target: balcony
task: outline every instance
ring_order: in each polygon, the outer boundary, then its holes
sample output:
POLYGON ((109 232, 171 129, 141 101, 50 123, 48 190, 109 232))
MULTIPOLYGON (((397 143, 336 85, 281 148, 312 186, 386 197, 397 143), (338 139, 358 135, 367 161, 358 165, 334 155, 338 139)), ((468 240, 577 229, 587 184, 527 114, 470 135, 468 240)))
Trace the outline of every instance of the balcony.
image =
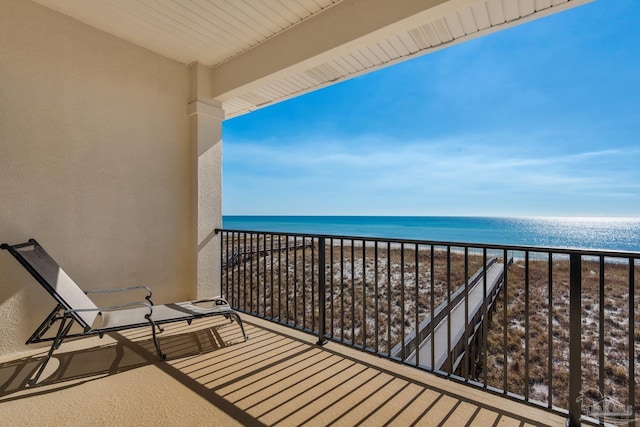
MULTIPOLYGON (((34 236, 46 243, 83 283, 96 290, 118 283, 152 283, 163 301, 176 301, 223 291, 245 315, 254 335, 249 343, 235 344, 233 328, 170 328, 163 338, 175 347, 167 363, 158 363, 149 348, 149 336, 130 334, 66 344, 38 388, 24 387, 42 355, 41 348, 17 357, 25 337, 51 307, 10 260, 0 257, 0 402, 3 423, 12 425, 109 424, 261 424, 330 423, 411 423, 554 423, 570 415, 574 425, 581 412, 575 401, 580 382, 562 382, 590 371, 589 386, 637 412, 635 367, 638 351, 635 306, 636 254, 601 254, 595 269, 583 258, 582 269, 548 269, 547 310, 541 309, 533 278, 540 264, 534 252, 520 251, 491 304, 481 303, 477 321, 464 302, 461 349, 449 325, 444 335, 446 356, 441 366, 434 366, 436 347, 424 343, 423 332, 433 336, 438 322, 452 318, 451 301, 468 301, 473 289, 468 278, 492 257, 507 263, 506 248, 485 248, 405 242, 342 245, 342 238, 323 237, 324 248, 315 236, 284 236, 303 247, 284 251, 273 252, 274 234, 240 233, 214 235, 222 219, 222 127, 224 120, 401 61, 584 4, 587 0, 396 1, 391 15, 386 1, 290 1, 297 13, 264 10, 247 14, 233 2, 203 2, 176 13, 176 2, 160 2, 148 11, 135 2, 7 0, 0 2, 0 19, 3 29, 3 88, 0 172, 4 207, 0 241, 19 242, 34 236), (342 371, 329 364, 321 374, 313 370, 323 357, 350 365, 342 371), (377 263, 372 272, 358 266, 357 254, 361 249, 377 263), (620 266, 627 281, 613 286, 603 277, 620 266), (541 317, 547 320, 547 339, 532 328, 541 317), (212 22, 235 22, 226 31, 212 32, 212 22), (401 293, 381 292, 397 276, 401 293), (379 278, 385 260, 400 270, 379 278), (574 293, 577 271, 590 280, 574 293), (546 358, 535 360, 540 336, 546 358), (421 259, 425 254, 438 261, 427 268, 421 259), (489 363, 504 368, 501 373, 483 370, 489 363), (300 346, 297 360, 283 349, 300 346), (453 260, 462 252, 465 262, 441 262, 441 258, 453 260), (376 313, 386 297, 386 317, 376 313), (575 333, 581 323, 588 340, 575 333), (578 360, 588 361, 577 376, 578 360), (503 301, 518 301, 512 311, 503 301), (569 300, 572 316, 563 315, 569 300), (571 336, 572 346, 561 346, 571 336), (424 358, 416 349, 427 348, 424 358)), ((478 282, 485 297, 488 279, 478 282)), ((559 251, 558 257, 586 256, 559 251)))
POLYGON ((243 315, 250 339, 243 343, 238 328, 222 319, 211 321, 167 327, 161 338, 163 347, 170 356, 164 363, 157 360, 150 334, 145 331, 130 331, 100 339, 94 338, 64 344, 56 357, 59 366, 49 368, 39 385, 30 389, 25 387, 26 381, 43 355, 43 350, 32 351, 23 357, 0 360, 0 404, 4 425, 226 425, 384 425, 412 425, 565 425, 563 417, 434 376, 428 373, 333 342, 318 347, 315 336, 252 316, 243 315))

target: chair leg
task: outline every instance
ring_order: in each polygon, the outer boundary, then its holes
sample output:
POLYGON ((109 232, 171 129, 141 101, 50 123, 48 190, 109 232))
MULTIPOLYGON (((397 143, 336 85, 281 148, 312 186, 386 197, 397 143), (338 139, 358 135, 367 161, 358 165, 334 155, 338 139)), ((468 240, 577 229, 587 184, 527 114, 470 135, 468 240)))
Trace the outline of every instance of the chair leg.
POLYGON ((241 329, 242 333, 243 336, 245 341, 248 340, 249 337, 248 336, 245 332, 243 324, 241 319, 238 313, 232 313, 241 329))
MULTIPOLYGON (((71 328, 73 324, 74 320, 73 318, 69 318, 69 321, 61 335, 61 337, 66 337, 71 328)), ((60 339, 56 345, 55 349, 57 350, 60 346, 62 343, 62 339, 60 339)))
POLYGON ((162 360, 166 360, 166 354, 164 354, 161 350, 157 336, 156 332, 156 328, 160 329, 161 331, 163 330, 159 328, 159 326, 155 324, 156 323, 149 318, 151 317, 147 317, 147 318, 151 324, 152 333, 154 344, 155 345, 158 357, 162 360))
POLYGON ((54 351, 60 347, 73 322, 73 318, 63 317, 60 324, 57 334, 53 341, 46 358, 37 371, 35 376, 27 381, 28 386, 33 387, 37 382, 51 358, 54 351), (70 321, 67 323, 67 319, 70 321))
POLYGON ((58 318, 58 312, 64 308, 60 305, 57 305, 49 315, 42 323, 34 332, 31 336, 26 342, 27 345, 33 343, 41 342, 41 338, 48 331, 58 318))

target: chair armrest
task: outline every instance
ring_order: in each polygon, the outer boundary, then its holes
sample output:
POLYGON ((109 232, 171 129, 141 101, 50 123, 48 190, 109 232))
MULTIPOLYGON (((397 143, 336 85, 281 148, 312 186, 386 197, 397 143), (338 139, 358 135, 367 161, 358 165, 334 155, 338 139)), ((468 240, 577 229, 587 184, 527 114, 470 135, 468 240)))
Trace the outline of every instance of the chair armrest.
POLYGON ((69 313, 88 312, 96 311, 100 313, 110 311, 115 311, 127 308, 140 307, 145 307, 149 308, 149 314, 150 316, 153 310, 153 306, 146 302, 131 302, 114 306, 93 308, 65 310, 65 313, 69 313))
POLYGON ((93 290, 84 290, 83 292, 88 295, 88 294, 99 293, 111 293, 127 291, 136 290, 142 289, 147 291, 148 295, 144 297, 152 306, 153 304, 152 300, 151 302, 152 292, 149 287, 140 285, 142 286, 137 286, 122 288, 115 289, 93 290))
MULTIPOLYGON (((79 309, 65 310, 65 314, 83 312, 97 312, 101 319, 101 326, 98 330, 104 327, 104 322, 105 318, 101 315, 105 312, 114 312, 120 310, 137 307, 146 307, 150 311, 143 316, 152 323, 151 324, 155 325, 151 317, 153 310, 153 306, 146 302, 132 302, 114 306, 93 308, 85 309, 79 309)), ((89 329, 93 329, 90 326, 89 329)), ((87 330, 85 327, 85 333, 87 330)))
POLYGON ((194 304, 210 302, 215 302, 217 306, 218 305, 229 305, 228 301, 225 299, 221 297, 216 297, 212 298, 208 298, 200 299, 201 300, 190 301, 190 303, 194 304))

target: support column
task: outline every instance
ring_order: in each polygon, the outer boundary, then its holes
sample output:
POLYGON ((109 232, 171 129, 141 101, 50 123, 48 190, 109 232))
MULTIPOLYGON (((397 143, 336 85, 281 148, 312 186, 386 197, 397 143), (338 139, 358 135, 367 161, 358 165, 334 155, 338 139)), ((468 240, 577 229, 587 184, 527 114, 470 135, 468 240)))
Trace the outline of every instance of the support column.
POLYGON ((220 274, 220 239, 215 237, 215 229, 222 226, 222 123, 224 116, 222 105, 207 97, 210 87, 209 83, 210 69, 195 63, 191 68, 191 93, 188 109, 190 120, 191 163, 192 177, 191 183, 194 235, 194 252, 192 256, 196 273, 196 283, 192 293, 194 298, 217 296, 221 295, 220 274))

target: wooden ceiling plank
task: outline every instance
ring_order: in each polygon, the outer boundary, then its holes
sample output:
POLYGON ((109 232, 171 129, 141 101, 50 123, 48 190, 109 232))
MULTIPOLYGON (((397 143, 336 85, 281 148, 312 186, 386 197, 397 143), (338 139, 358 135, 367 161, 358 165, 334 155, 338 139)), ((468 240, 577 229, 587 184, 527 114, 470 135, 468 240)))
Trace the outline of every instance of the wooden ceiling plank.
POLYGON ((248 2, 245 0, 225 0, 229 7, 237 10, 239 14, 247 18, 243 21, 248 25, 254 26, 254 28, 266 37, 269 37, 283 30, 284 29, 269 16, 259 12, 254 6, 255 2, 248 2))
POLYGON ((383 61, 380 57, 377 56, 371 48, 367 46, 360 49, 359 50, 360 53, 365 56, 370 63, 379 65, 384 62, 383 61))
POLYGON ((370 68, 374 66, 374 64, 367 59, 360 51, 356 50, 351 52, 351 56, 356 59, 358 63, 360 63, 362 68, 360 69, 366 69, 370 68))
POLYGON ((551 7, 551 4, 552 6, 551 0, 535 0, 535 5, 536 11, 540 11, 551 7))
POLYGON ((375 55, 379 59, 381 63, 389 62, 392 59, 387 54, 381 47, 378 42, 368 47, 370 48, 375 55))
POLYGON ((281 29, 280 31, 285 30, 293 24, 280 14, 276 12, 273 8, 269 7, 263 0, 252 0, 247 3, 261 15, 271 21, 281 29))
POLYGON ((310 79, 308 75, 303 71, 304 72, 299 72, 292 75, 290 78, 293 79, 298 82, 298 84, 304 87, 309 88, 313 87, 316 83, 315 79, 310 79))
POLYGON ((307 8, 303 6, 299 0, 287 0, 281 3, 289 9, 292 13, 298 17, 298 21, 302 21, 313 14, 313 12, 310 12, 307 8))
POLYGON ((216 31, 216 27, 192 9, 176 2, 167 2, 159 3, 155 1, 139 0, 144 3, 149 10, 155 9, 158 15, 158 20, 166 25, 170 25, 175 28, 179 28, 187 37, 200 40, 207 45, 223 46, 232 44, 234 39, 226 36, 225 32, 216 31))
POLYGON ((297 23, 301 21, 301 18, 294 13, 287 7, 283 3, 278 0, 269 0, 264 3, 277 13, 284 18, 292 25, 297 23))
POLYGON ((471 9, 478 29, 480 30, 484 30, 491 27, 491 22, 486 5, 487 4, 483 2, 478 4, 473 5, 471 9))
POLYGON ((399 53, 389 41, 388 39, 383 39, 378 42, 378 46, 382 49, 389 58, 394 59, 398 58, 401 56, 399 53))
POLYGON ((521 16, 524 17, 528 16, 534 13, 535 11, 535 5, 534 0, 519 0, 519 7, 521 16))
POLYGON ((444 42, 448 42, 453 40, 453 36, 449 30, 444 19, 438 19, 433 22, 433 27, 437 34, 440 39, 444 42))
POLYGON ((248 34, 229 22, 228 13, 216 13, 220 10, 217 5, 213 9, 211 4, 206 0, 191 0, 190 4, 193 11, 207 21, 212 30, 222 39, 224 38, 229 40, 229 48, 235 52, 244 50, 256 43, 259 39, 256 32, 252 32, 252 34, 248 34))
POLYGON ((465 34, 471 34, 477 32, 478 28, 475 21, 471 7, 461 9, 458 13, 458 16, 465 34))
POLYGON ((465 36, 466 34, 460 19, 457 13, 445 16, 444 20, 451 35, 453 39, 456 39, 465 36))
POLYGON ((359 56, 354 54, 353 52, 352 52, 345 56, 345 60, 347 60, 356 71, 355 70, 356 73, 361 71, 367 69, 366 64, 361 61, 359 56))
POLYGON ((397 35, 392 36, 387 38, 388 42, 392 45, 395 51, 398 52, 399 56, 406 56, 410 54, 410 52, 397 35))
POLYGON ((342 56, 340 57, 334 58, 334 62, 338 65, 343 69, 345 70, 345 75, 349 75, 357 72, 358 70, 357 68, 353 66, 353 64, 343 57, 342 56))
MULTIPOLYGON (((99 2, 94 4, 87 4, 86 11, 92 10, 98 8, 104 12, 103 16, 96 17, 97 21, 93 22, 89 17, 85 16, 86 20, 80 19, 87 23, 108 32, 112 28, 117 27, 123 29, 117 33, 122 38, 143 47, 156 52, 160 51, 179 52, 181 57, 187 63, 197 56, 198 47, 186 43, 184 38, 177 35, 173 32, 167 32, 165 28, 161 28, 147 17, 139 9, 133 14, 129 8, 115 3, 109 6, 108 11, 102 10, 102 6, 99 2), (142 32, 153 35, 153 37, 144 37, 152 42, 141 42, 141 37, 137 36, 142 32), (114 16, 110 19, 104 19, 105 15, 114 16)), ((170 58, 174 55, 168 55, 170 58)))
POLYGON ((421 50, 428 49, 426 48, 432 47, 426 38, 426 37, 420 29, 421 28, 414 28, 409 30, 409 35, 413 38, 415 43, 419 46, 421 50))
POLYGON ((418 45, 411 36, 408 31, 406 32, 402 32, 398 34, 398 37, 402 43, 406 48, 410 54, 416 53, 416 52, 420 51, 420 47, 418 45))
POLYGON ((490 20, 492 26, 500 25, 506 22, 504 15, 503 9, 502 0, 486 0, 487 8, 488 13, 490 20))
POLYGON ((433 23, 429 23, 424 25, 420 27, 423 31, 427 39, 433 48, 434 45, 435 46, 442 44, 443 40, 439 37, 432 24, 433 23))
POLYGON ((518 1, 512 1, 503 2, 503 8, 505 21, 512 21, 516 20, 520 18, 520 14, 519 5, 518 1))

